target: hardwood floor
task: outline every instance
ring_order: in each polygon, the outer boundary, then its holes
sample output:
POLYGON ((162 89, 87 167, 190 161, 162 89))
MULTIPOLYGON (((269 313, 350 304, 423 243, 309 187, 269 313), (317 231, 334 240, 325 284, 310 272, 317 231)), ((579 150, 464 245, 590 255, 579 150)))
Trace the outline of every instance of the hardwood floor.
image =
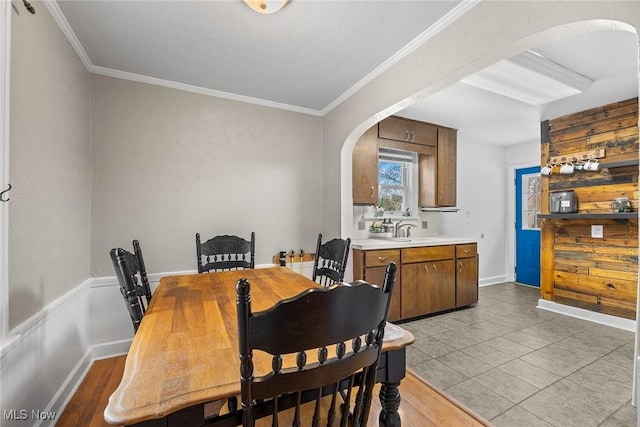
MULTIPOLYGON (((400 387, 402 402, 399 409, 403 427, 467 426, 472 427, 490 426, 489 423, 467 409, 453 399, 443 394, 409 370, 400 387)), ((103 419, 103 411, 106 406, 109 397, 120 381, 124 367, 125 356, 111 358, 95 361, 80 386, 63 412, 55 426, 60 427, 110 427, 103 419)), ((374 427, 378 425, 377 415, 380 411, 379 398, 372 401, 371 416, 367 426, 374 427)), ((375 395, 379 394, 376 389, 375 395)))
POLYGON ((104 421, 103 413, 108 401, 109 397, 117 387, 122 377, 126 356, 119 356, 95 361, 89 370, 78 389, 63 412, 56 425, 62 427, 73 427, 84 426, 88 427, 111 426, 104 421))

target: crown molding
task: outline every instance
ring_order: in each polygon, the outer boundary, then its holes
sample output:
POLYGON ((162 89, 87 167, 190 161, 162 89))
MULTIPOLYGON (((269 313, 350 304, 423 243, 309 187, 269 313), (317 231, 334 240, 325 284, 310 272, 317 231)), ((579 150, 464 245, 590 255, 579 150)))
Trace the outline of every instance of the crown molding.
POLYGON ((43 2, 54 19, 67 38, 73 48, 83 64, 88 71, 91 72, 94 66, 80 42, 71 28, 55 0, 44 0, 43 2))
POLYGON ((115 70, 107 68, 94 66, 91 71, 92 73, 107 76, 133 81, 166 87, 200 94, 222 98, 274 108, 296 112, 316 116, 320 116, 322 112, 315 110, 261 99, 220 91, 205 88, 176 82, 132 73, 115 70))

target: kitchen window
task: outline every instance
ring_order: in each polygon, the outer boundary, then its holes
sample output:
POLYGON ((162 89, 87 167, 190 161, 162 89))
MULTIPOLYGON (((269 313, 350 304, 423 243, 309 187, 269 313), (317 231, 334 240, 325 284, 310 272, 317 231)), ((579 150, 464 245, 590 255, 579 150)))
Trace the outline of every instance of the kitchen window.
POLYGON ((417 212, 417 207, 418 157, 417 153, 401 150, 385 148, 379 148, 378 160, 379 206, 383 208, 385 217, 396 217, 409 216, 417 212))

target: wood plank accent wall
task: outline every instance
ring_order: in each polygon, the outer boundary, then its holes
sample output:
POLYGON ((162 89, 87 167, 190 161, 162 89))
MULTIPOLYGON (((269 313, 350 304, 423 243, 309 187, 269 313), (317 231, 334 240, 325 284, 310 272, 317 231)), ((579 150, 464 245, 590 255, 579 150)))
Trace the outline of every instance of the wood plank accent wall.
MULTIPOLYGON (((541 298, 589 310, 631 319, 635 319, 638 282, 638 219, 608 219, 586 218, 570 219, 553 218, 541 220, 541 298), (604 238, 591 238, 591 225, 604 225, 604 238)), ((599 159, 601 164, 639 159, 638 99, 634 98, 543 122, 541 129, 541 164, 546 165, 550 159, 598 149, 605 149, 605 157, 599 159)), ((550 192, 574 189, 578 200, 578 213, 611 213, 611 202, 615 197, 628 196, 634 212, 639 211, 638 192, 638 165, 611 168, 601 167, 599 171, 578 171, 568 175, 556 174, 541 177, 541 213, 549 213, 548 197, 550 192)))

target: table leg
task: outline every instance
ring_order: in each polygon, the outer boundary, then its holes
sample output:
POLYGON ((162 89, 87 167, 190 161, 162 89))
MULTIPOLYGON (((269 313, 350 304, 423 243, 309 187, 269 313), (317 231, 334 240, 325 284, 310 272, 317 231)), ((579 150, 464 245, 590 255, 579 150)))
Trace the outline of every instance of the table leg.
POLYGON ((384 352, 381 357, 377 379, 381 384, 379 396, 381 407, 381 412, 379 416, 379 425, 382 427, 401 427, 401 420, 398 411, 401 400, 399 389, 400 382, 405 377, 406 371, 406 348, 384 352))
POLYGON ((401 420, 398 411, 401 399, 399 391, 399 382, 395 383, 382 382, 379 396, 382 409, 379 418, 379 425, 382 427, 401 427, 401 420))

